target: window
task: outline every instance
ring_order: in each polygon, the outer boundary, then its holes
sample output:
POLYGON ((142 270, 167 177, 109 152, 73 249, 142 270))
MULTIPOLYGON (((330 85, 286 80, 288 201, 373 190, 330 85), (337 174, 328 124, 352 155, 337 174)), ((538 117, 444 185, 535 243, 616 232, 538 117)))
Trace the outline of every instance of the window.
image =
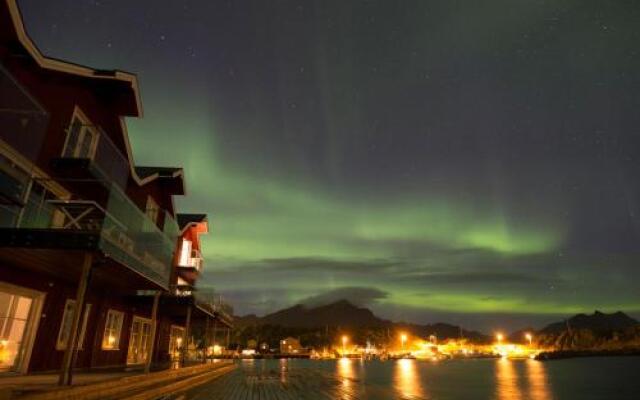
POLYGON ((102 350, 118 350, 124 314, 122 312, 113 310, 109 310, 106 318, 104 334, 102 342, 102 350))
MULTIPOLYGON (((68 299, 65 305, 65 307, 56 344, 56 350, 65 350, 67 346, 71 331, 76 302, 72 299, 68 299)), ((82 350, 83 348, 85 333, 91 308, 91 304, 86 304, 81 322, 81 324, 78 339, 78 350, 82 350)))
POLYGON ((169 350, 170 356, 172 360, 179 358, 180 352, 182 348, 182 343, 185 330, 183 327, 172 325, 170 329, 170 339, 169 350))
POLYGON ((98 132, 86 119, 82 117, 80 113, 76 112, 68 129, 68 134, 63 153, 63 157, 74 158, 93 158, 97 146, 98 132))
POLYGON ((154 198, 148 195, 147 200, 145 213, 149 219, 150 220, 157 226, 159 213, 160 213, 160 209, 154 198))
POLYGON ((151 326, 151 320, 144 318, 134 316, 131 327, 131 331, 129 341, 129 346, 127 358, 127 364, 142 364, 148 360, 150 348, 151 326))
POLYGON ((183 239, 181 249, 179 264, 181 266, 190 266, 191 257, 192 249, 192 244, 191 240, 183 239))
POLYGON ((15 367, 19 363, 24 350, 22 345, 29 321, 29 316, 33 301, 31 298, 14 293, 9 292, 4 289, 0 292, 0 355, 0 371, 10 370, 15 367))

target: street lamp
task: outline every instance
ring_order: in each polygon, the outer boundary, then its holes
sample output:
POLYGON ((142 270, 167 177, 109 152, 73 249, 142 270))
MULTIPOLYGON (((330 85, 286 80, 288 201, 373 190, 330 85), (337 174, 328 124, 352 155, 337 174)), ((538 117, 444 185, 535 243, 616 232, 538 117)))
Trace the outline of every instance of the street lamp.
POLYGON ((404 352, 405 343, 407 339, 407 335, 406 334, 402 334, 401 336, 401 340, 402 350, 404 352))
POLYGON ((529 342, 529 347, 532 347, 532 338, 533 338, 531 333, 526 333, 525 336, 526 338, 529 342))
POLYGON ((342 352, 343 358, 346 352, 346 344, 348 340, 348 337, 345 335, 343 335, 341 339, 342 341, 342 352))
POLYGON ((496 338, 498 342, 498 344, 502 344, 501 343, 504 338, 503 334, 502 333, 498 333, 496 336, 496 338))

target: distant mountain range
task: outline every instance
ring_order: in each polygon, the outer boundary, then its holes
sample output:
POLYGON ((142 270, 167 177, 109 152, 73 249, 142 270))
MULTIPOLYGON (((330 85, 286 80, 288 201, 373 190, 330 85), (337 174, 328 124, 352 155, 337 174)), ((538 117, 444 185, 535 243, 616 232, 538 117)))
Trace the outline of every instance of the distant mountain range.
POLYGON ((457 326, 444 323, 439 323, 424 325, 399 322, 394 322, 377 317, 372 311, 366 308, 357 306, 346 300, 341 300, 328 304, 314 307, 310 307, 300 304, 260 317, 253 314, 236 318, 235 323, 237 327, 261 326, 269 325, 300 329, 320 329, 327 328, 353 330, 371 329, 376 330, 403 330, 422 337, 426 337, 430 335, 435 335, 440 339, 464 337, 469 339, 486 341, 488 337, 476 331, 469 331, 457 326))
POLYGON ((571 330, 586 329, 603 332, 622 330, 638 326, 639 322, 620 311, 615 313, 608 314, 597 311, 590 315, 578 314, 564 321, 550 324, 538 332, 544 334, 555 334, 571 330))
POLYGON ((640 348, 640 323, 622 312, 608 314, 597 311, 590 315, 580 314, 576 315, 564 321, 553 323, 536 332, 536 340, 542 347, 552 347, 559 350, 616 350, 628 348, 640 348))
MULTIPOLYGON (((268 331, 275 335, 282 335, 288 332, 315 341, 319 337, 342 331, 356 332, 363 337, 372 337, 383 340, 401 330, 420 337, 435 335, 440 339, 464 337, 475 342, 491 342, 493 338, 479 332, 466 330, 458 326, 444 323, 425 324, 415 324, 391 321, 377 317, 371 310, 353 304, 346 300, 340 300, 329 304, 318 306, 307 306, 300 304, 260 317, 253 315, 237 317, 235 321, 238 328, 244 329, 249 336, 268 331)), ((590 315, 579 314, 562 321, 550 324, 540 330, 524 329, 512 333, 508 338, 514 342, 524 342, 525 332, 532 332, 538 344, 545 347, 551 347, 562 350, 605 350, 632 347, 640 348, 640 323, 622 312, 608 314, 597 311, 590 315)))

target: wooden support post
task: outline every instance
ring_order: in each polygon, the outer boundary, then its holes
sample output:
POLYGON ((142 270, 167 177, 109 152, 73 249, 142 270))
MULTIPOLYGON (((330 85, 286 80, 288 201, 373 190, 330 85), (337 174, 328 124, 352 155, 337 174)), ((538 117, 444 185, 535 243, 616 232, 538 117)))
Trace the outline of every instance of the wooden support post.
POLYGON ((230 328, 227 328, 226 346, 228 348, 230 344, 230 328))
POLYGON ((77 353, 80 322, 81 318, 84 313, 84 303, 86 291, 90 280, 91 271, 93 259, 93 254, 87 251, 84 255, 82 270, 76 294, 75 304, 71 328, 63 357, 61 370, 58 381, 58 385, 71 385, 72 381, 72 371, 75 361, 77 353))
POLYGON ((145 364, 145 368, 144 372, 149 374, 153 358, 156 343, 157 321, 157 316, 161 291, 156 291, 154 298, 152 310, 151 326, 149 350, 145 364))
POLYGON ((209 317, 207 314, 206 318, 206 322, 204 336, 204 344, 203 359, 203 363, 207 363, 207 353, 210 345, 209 336, 209 317))
POLYGON ((213 323, 213 345, 216 346, 217 344, 217 317, 215 317, 213 323))
POLYGON ((184 334, 182 343, 181 360, 181 366, 184 366, 189 344, 188 341, 189 341, 190 331, 191 315, 192 309, 190 304, 187 308, 187 312, 185 326, 184 334))

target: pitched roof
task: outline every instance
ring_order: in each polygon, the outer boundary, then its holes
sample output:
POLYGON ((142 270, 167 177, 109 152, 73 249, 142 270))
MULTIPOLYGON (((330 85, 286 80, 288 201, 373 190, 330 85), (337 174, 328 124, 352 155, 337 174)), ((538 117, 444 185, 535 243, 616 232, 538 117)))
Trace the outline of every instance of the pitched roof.
POLYGON ((140 166, 136 166, 135 169, 136 172, 141 179, 146 179, 151 177, 158 178, 175 178, 183 175, 183 169, 178 167, 158 167, 140 166))
POLYGON ((124 95, 123 100, 126 106, 123 110, 123 115, 136 116, 142 116, 142 106, 137 78, 134 74, 117 70, 106 70, 96 69, 73 63, 44 56, 26 32, 20 11, 16 0, 0 0, 0 25, 5 29, 0 29, 0 33, 13 37, 36 62, 41 68, 82 77, 124 88, 124 95))
POLYGON ((179 228, 183 230, 188 226, 192 224, 196 224, 200 223, 207 222, 207 214, 187 214, 179 213, 176 217, 179 228))
POLYGON ((164 181, 164 187, 172 193, 172 194, 181 195, 185 194, 184 176, 184 172, 182 168, 174 167, 159 167, 137 166, 134 168, 135 174, 140 178, 140 183, 144 185, 157 179, 164 181))

